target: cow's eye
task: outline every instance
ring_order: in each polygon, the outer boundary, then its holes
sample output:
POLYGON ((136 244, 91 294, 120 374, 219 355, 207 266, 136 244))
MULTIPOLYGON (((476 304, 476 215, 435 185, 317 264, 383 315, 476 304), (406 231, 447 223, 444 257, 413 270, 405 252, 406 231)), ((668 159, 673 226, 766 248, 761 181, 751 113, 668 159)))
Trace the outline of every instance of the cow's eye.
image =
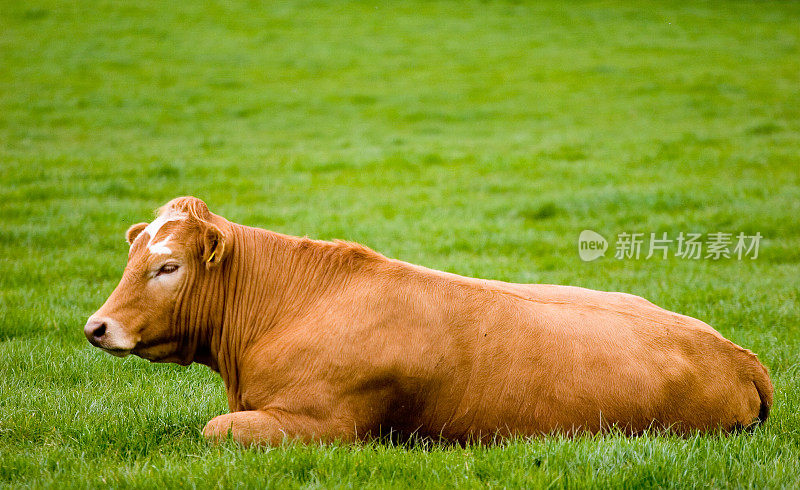
POLYGON ((168 263, 161 266, 156 275, 156 277, 162 275, 166 274, 170 274, 178 270, 179 266, 175 264, 168 263))

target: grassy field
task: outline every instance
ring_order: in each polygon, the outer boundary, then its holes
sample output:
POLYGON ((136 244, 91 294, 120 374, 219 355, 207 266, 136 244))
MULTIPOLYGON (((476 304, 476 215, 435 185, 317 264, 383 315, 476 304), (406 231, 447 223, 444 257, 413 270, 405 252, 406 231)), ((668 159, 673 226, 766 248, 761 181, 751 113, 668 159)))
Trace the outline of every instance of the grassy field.
POLYGON ((511 2, 223 2, 0 1, 0 485, 47 487, 231 487, 463 486, 742 487, 800 487, 800 17, 800 4, 789 2, 654 2, 637 9, 611 3, 511 2), (391 257, 466 275, 520 282, 558 283, 639 294, 664 307, 703 319, 731 340, 756 352, 770 369, 777 392, 770 420, 752 434, 680 438, 671 436, 546 438, 469 448, 379 444, 246 450, 234 445, 208 446, 199 433, 206 421, 228 409, 220 379, 204 367, 156 366, 138 358, 116 359, 88 346, 81 326, 115 287, 127 258, 123 232, 172 197, 188 194, 204 198, 212 210, 235 221, 291 234, 359 241, 391 257), (589 228, 611 239, 621 232, 727 232, 763 235, 757 260, 613 259, 613 248, 599 261, 584 263, 577 256, 577 236, 589 228))

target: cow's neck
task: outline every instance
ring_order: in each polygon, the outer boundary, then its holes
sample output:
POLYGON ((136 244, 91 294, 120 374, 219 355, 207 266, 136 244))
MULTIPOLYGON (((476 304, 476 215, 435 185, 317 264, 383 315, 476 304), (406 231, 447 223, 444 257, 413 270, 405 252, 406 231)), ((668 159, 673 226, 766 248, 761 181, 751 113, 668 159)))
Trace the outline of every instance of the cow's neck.
POLYGON ((278 324, 289 322, 315 303, 317 299, 346 283, 346 274, 351 274, 364 264, 377 260, 387 260, 380 255, 359 245, 324 242, 283 235, 255 228, 233 225, 234 243, 232 256, 224 261, 218 284, 213 286, 222 302, 209 302, 220 310, 207 315, 211 322, 203 335, 204 339, 197 351, 196 360, 210 366, 219 372, 225 382, 231 409, 241 410, 239 395, 239 364, 245 352, 278 324))

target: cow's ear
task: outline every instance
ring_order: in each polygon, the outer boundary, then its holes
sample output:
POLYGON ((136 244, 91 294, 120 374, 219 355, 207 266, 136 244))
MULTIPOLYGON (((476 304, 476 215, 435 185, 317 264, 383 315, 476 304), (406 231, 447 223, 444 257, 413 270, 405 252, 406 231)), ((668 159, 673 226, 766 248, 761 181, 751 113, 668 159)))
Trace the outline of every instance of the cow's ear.
POLYGON ((138 223, 133 225, 127 230, 126 235, 126 239, 129 244, 132 244, 142 231, 147 227, 148 223, 138 223))
POLYGON ((216 226, 207 222, 203 235, 203 248, 202 259, 205 264, 207 269, 212 269, 222 262, 230 249, 230 245, 224 233, 216 226))

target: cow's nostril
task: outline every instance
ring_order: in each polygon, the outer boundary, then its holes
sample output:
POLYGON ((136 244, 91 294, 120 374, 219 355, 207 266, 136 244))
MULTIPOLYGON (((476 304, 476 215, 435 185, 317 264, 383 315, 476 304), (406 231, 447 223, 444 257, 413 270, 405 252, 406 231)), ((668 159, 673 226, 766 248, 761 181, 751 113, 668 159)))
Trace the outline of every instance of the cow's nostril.
POLYGON ((116 326, 113 319, 100 317, 90 317, 85 326, 84 327, 84 333, 88 341, 93 345, 97 347, 101 347, 110 340, 106 334, 109 333, 110 337, 116 326))
POLYGON ((92 332, 92 336, 96 339, 98 340, 102 338, 106 332, 106 323, 102 323, 92 332))

